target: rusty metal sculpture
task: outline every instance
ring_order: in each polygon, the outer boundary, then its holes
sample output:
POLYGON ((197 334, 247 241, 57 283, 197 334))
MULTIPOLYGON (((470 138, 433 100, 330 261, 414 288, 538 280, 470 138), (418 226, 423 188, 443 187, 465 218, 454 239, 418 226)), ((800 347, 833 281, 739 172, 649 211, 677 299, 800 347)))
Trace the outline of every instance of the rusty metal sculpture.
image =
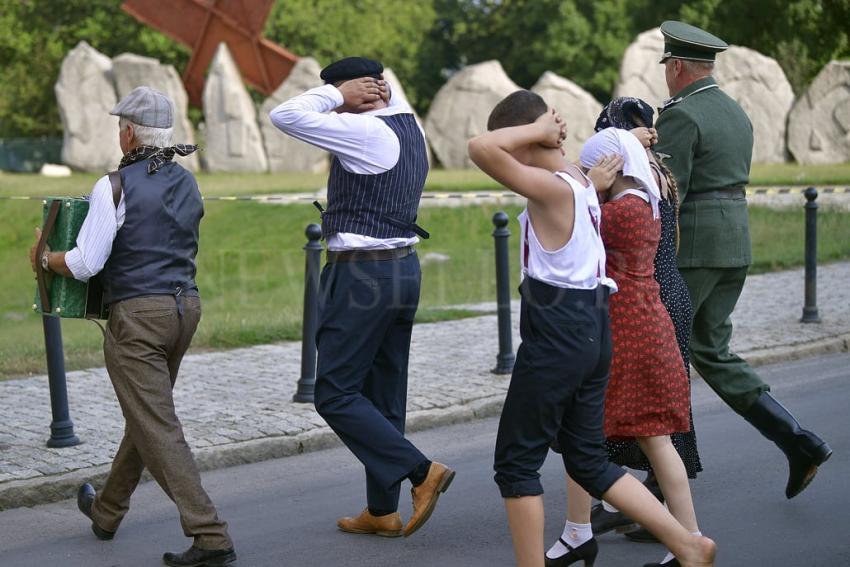
POLYGON ((192 104, 200 107, 205 80, 204 76, 219 43, 226 43, 245 81, 266 95, 270 95, 289 74, 298 57, 280 46, 262 37, 263 27, 275 0, 126 0, 121 8, 140 21, 189 47, 192 51, 191 59, 183 73, 183 81, 192 104))

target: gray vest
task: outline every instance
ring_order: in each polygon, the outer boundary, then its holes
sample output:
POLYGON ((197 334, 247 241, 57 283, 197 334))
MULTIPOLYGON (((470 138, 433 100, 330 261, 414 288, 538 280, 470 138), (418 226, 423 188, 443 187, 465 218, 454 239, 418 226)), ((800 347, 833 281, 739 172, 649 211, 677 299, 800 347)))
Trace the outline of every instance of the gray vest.
POLYGON ((399 138, 400 152, 397 164, 391 169, 381 174, 371 175, 356 174, 345 170, 337 158, 333 158, 328 184, 328 207, 321 218, 324 238, 340 232, 385 239, 392 238, 412 238, 415 234, 409 225, 415 221, 421 196, 428 170, 427 156, 424 138, 412 114, 405 113, 378 117, 385 122, 399 138))
POLYGON ((120 169, 126 213, 124 223, 118 231, 109 257, 103 270, 104 300, 107 304, 144 295, 198 295, 194 279, 196 271, 195 258, 198 248, 199 226, 203 213, 203 202, 195 179, 191 173, 174 162, 167 163, 151 174, 147 173, 148 160, 142 160, 120 169))

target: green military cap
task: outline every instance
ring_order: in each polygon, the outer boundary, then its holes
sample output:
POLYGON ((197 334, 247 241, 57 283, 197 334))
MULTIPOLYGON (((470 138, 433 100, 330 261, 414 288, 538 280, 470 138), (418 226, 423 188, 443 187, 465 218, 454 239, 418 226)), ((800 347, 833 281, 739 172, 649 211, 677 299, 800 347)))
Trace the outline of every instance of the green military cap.
POLYGON ((660 63, 664 63, 668 58, 677 58, 681 59, 713 62, 717 53, 728 49, 728 44, 715 36, 697 27, 678 21, 666 21, 661 24, 660 29, 665 39, 664 52, 660 63))

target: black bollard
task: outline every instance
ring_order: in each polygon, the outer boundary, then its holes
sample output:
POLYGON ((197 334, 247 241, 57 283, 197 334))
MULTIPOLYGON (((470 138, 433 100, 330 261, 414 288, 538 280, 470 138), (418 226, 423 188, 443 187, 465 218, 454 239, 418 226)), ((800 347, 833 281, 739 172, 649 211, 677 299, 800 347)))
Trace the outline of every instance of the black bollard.
POLYGON ((805 210, 805 294, 803 312, 801 321, 805 323, 820 323, 820 319, 817 304, 817 213, 818 205, 816 201, 819 192, 813 187, 809 187, 803 192, 807 201, 804 206, 805 210))
POLYGON ((69 411, 60 318, 42 314, 47 362, 49 387, 52 415, 52 421, 50 427, 51 433, 46 445, 52 448, 70 447, 80 444, 80 440, 74 433, 73 424, 70 418, 69 411))
POLYGON ((306 257, 305 264, 305 278, 302 333, 301 373, 297 385, 297 390, 293 398, 293 402, 304 403, 312 403, 314 399, 314 391, 316 376, 316 361, 317 357, 316 336, 318 324, 318 293, 322 245, 320 241, 323 232, 318 224, 309 224, 305 231, 308 241, 304 248, 306 257))
POLYGON ((492 221, 495 228, 494 233, 497 288, 497 307, 499 342, 499 352, 496 367, 490 371, 495 374, 511 374, 515 361, 515 357, 512 348, 511 310, 510 297, 510 280, 508 242, 510 231, 507 227, 509 219, 506 213, 500 211, 494 215, 492 221))

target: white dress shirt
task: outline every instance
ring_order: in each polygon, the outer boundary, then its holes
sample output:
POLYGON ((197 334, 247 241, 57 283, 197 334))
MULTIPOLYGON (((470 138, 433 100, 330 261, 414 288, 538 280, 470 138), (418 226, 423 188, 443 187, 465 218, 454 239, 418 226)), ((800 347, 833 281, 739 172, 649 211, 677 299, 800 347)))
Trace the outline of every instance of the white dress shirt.
POLYGON ((88 213, 82 225, 76 241, 76 247, 66 253, 65 262, 75 279, 85 282, 102 270, 110 254, 113 243, 118 231, 124 223, 126 211, 123 191, 116 211, 113 198, 112 186, 106 174, 96 182, 89 198, 90 203, 88 213))
MULTIPOLYGON (((314 88, 279 105, 270 112, 270 119, 275 126, 288 135, 323 149, 335 155, 344 169, 352 173, 364 175, 377 175, 390 170, 397 164, 400 152, 400 144, 397 135, 385 122, 376 117, 412 112, 410 106, 398 97, 391 97, 387 107, 358 114, 330 112, 343 104, 344 100, 339 90, 333 84, 314 88)), ((338 233, 328 238, 328 249, 335 251, 357 249, 375 249, 396 248, 416 244, 419 237, 380 239, 352 233, 338 233)))

